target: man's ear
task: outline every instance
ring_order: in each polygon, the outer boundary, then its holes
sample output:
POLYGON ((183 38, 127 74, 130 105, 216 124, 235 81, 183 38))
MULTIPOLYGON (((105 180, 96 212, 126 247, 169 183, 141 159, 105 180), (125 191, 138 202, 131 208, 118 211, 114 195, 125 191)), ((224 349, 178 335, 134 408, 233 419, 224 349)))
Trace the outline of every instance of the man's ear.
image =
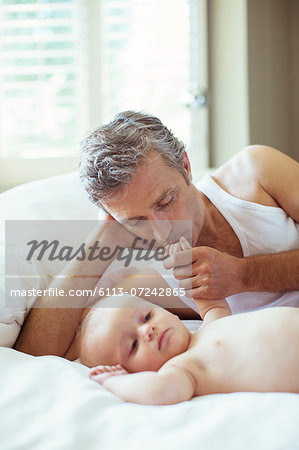
POLYGON ((186 151, 184 152, 183 163, 183 167, 186 172, 187 175, 191 183, 192 181, 191 167, 190 162, 186 151))

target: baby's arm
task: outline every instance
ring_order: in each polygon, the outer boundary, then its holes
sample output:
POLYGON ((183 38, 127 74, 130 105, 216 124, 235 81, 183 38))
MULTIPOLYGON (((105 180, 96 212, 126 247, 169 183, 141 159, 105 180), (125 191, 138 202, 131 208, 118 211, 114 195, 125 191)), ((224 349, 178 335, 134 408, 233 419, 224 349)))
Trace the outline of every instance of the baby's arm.
POLYGON ((123 369, 119 364, 118 366, 100 366, 93 368, 90 374, 90 378, 101 384, 108 390, 116 394, 125 401, 142 404, 153 405, 159 405, 174 404, 191 399, 195 394, 196 380, 190 371, 182 366, 170 365, 164 366, 157 372, 153 372, 149 371, 130 374, 123 369))
POLYGON ((231 315, 231 311, 229 305, 225 299, 217 300, 198 300, 194 299, 201 317, 203 318, 203 324, 213 321, 226 316, 231 315))

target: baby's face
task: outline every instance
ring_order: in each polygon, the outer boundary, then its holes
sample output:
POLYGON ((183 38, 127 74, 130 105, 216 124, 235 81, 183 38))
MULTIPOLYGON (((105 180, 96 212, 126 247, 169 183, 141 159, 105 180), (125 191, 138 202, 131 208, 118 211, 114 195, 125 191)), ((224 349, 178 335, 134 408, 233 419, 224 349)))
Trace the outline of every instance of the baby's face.
POLYGON ((119 308, 98 309, 94 314, 102 315, 97 326, 96 320, 93 321, 92 328, 89 332, 89 338, 87 344, 92 355, 93 364, 113 365, 120 364, 130 372, 136 372, 148 370, 156 371, 167 361, 173 357, 187 350, 190 342, 190 334, 188 330, 182 323, 178 317, 159 307, 139 299, 129 307, 119 308))

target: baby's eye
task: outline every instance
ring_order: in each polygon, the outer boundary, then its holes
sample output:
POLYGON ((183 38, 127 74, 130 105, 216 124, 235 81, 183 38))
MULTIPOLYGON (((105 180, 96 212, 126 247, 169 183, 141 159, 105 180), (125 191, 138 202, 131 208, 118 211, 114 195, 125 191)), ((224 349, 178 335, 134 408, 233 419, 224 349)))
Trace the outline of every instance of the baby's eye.
POLYGON ((132 344, 131 351, 132 354, 136 349, 138 345, 137 339, 135 339, 132 344))
POLYGON ((151 312, 150 312, 145 316, 144 321, 144 322, 148 322, 146 321, 150 320, 151 316, 151 312))

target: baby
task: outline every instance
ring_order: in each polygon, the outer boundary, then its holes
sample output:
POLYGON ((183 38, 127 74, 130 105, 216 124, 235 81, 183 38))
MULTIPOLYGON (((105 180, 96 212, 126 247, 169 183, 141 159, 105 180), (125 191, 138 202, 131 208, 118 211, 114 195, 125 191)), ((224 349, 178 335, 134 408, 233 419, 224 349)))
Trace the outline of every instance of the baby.
POLYGON ((273 308, 231 316, 221 317, 228 314, 225 308, 217 312, 206 321, 195 334, 191 334, 177 316, 153 304, 135 297, 123 296, 118 298, 108 298, 103 300, 89 312, 82 324, 80 335, 80 358, 82 363, 90 367, 103 364, 92 369, 90 373, 91 378, 126 401, 144 404, 173 404, 191 399, 194 396, 216 393, 226 393, 238 391, 257 391, 299 392, 299 309, 287 307, 273 308))

